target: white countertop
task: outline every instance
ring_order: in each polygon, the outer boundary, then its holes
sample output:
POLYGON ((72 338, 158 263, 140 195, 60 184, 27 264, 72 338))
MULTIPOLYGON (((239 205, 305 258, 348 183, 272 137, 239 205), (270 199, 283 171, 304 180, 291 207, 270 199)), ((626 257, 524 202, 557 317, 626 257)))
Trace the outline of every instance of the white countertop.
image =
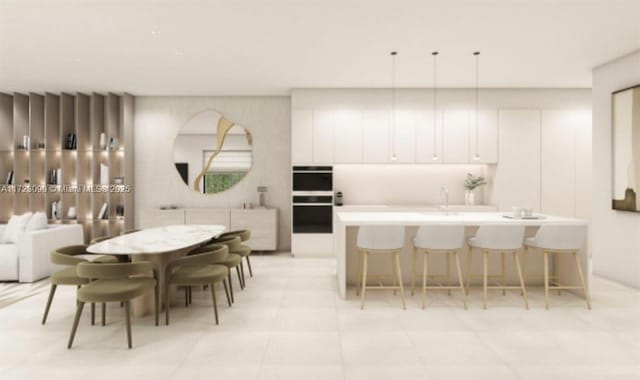
POLYGON ((577 219, 548 215, 535 214, 541 219, 512 219, 504 217, 510 213, 486 212, 450 212, 424 211, 420 210, 412 211, 352 211, 346 210, 336 212, 337 218, 337 222, 347 225, 414 225, 437 224, 450 224, 471 226, 475 226, 491 224, 515 224, 529 226, 538 226, 549 223, 572 224, 587 225, 587 221, 577 219))
MULTIPOLYGON (((334 209, 336 212, 357 211, 382 211, 386 212, 393 211, 421 211, 428 212, 428 211, 435 212, 442 211, 443 209, 442 205, 419 204, 408 204, 404 205, 394 204, 381 204, 377 205, 353 205, 335 206, 334 209)), ((491 205, 475 205, 451 204, 447 207, 449 211, 464 212, 496 212, 498 207, 491 205)))
POLYGON ((219 235, 225 231, 227 227, 220 225, 174 225, 169 226, 153 228, 115 237, 92 245, 87 248, 88 252, 95 254, 133 255, 138 254, 158 254, 180 250, 195 246, 207 241, 219 235))

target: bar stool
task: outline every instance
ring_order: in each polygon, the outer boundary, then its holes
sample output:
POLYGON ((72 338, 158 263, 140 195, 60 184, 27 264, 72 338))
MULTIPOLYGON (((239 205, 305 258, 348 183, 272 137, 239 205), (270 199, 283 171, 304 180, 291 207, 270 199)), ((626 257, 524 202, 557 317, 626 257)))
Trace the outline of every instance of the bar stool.
POLYGON ((416 236, 413 240, 414 245, 413 254, 413 268, 412 287, 411 294, 414 295, 417 263, 417 257, 419 253, 423 253, 422 296, 422 308, 425 309, 426 293, 427 289, 434 289, 447 290, 449 295, 451 295, 451 289, 458 289, 462 290, 464 308, 467 309, 466 294, 460 265, 458 252, 464 245, 464 226, 444 226, 420 226, 416 236), (428 275, 428 259, 430 253, 442 253, 446 255, 446 263, 447 273, 443 275, 439 274, 435 275, 428 275), (452 286, 450 281, 451 265, 451 255, 455 260, 459 285, 457 286, 452 286), (427 280, 429 277, 434 278, 444 278, 446 281, 446 286, 441 285, 435 286, 427 286, 427 280))
POLYGON ((484 225, 479 227, 475 236, 468 239, 468 243, 470 247, 468 259, 467 278, 467 295, 469 291, 469 287, 472 275, 471 270, 474 249, 480 249, 483 254, 483 308, 487 309, 487 297, 489 289, 502 289, 504 295, 506 289, 516 289, 520 290, 524 300, 526 309, 528 309, 528 300, 524 283, 522 271, 519 258, 516 251, 521 249, 523 245, 525 227, 521 225, 505 225, 484 225), (520 286, 506 286, 505 275, 506 264, 505 261, 505 254, 512 253, 515 261, 520 283, 520 286), (501 253, 501 266, 502 270, 500 275, 488 275, 488 261, 489 253, 501 253), (500 277, 502 281, 501 285, 493 286, 488 286, 488 278, 500 277))
POLYGON ((399 254, 404 245, 405 231, 404 226, 360 226, 357 237, 358 257, 358 288, 361 293, 361 309, 364 308, 366 289, 374 290, 389 289, 396 291, 399 290, 402 298, 403 309, 406 309, 406 304, 403 285, 399 258, 399 254), (384 286, 380 278, 389 276, 378 275, 379 286, 367 286, 368 268, 369 256, 375 254, 391 254, 393 286, 384 286))
POLYGON ((542 250, 544 261, 545 308, 549 310, 549 289, 581 289, 584 293, 588 309, 591 309, 591 305, 589 293, 586 286, 578 252, 583 246, 586 239, 586 227, 579 225, 566 225, 551 224, 541 226, 538 230, 535 236, 525 239, 525 258, 530 248, 537 248, 542 250), (571 253, 574 259, 581 286, 564 286, 559 283, 557 266, 554 284, 550 286, 549 263, 549 256, 554 253, 556 258, 562 253, 566 254, 571 253))

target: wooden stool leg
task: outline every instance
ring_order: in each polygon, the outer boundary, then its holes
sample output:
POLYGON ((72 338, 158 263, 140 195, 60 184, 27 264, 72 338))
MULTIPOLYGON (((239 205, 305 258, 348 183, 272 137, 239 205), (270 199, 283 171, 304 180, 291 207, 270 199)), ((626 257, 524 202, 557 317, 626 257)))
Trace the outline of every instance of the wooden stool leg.
POLYGON ((471 270, 472 264, 472 260, 473 248, 469 247, 467 259, 467 280, 466 293, 468 297, 470 290, 470 285, 472 272, 471 270))
POLYGON ((527 293, 526 294, 526 289, 524 285, 524 281, 523 277, 519 258, 517 254, 514 250, 513 254, 514 258, 515 258, 517 270, 520 282, 521 289, 525 303, 525 307, 527 310, 529 309, 527 293))
MULTIPOLYGON (((451 285, 450 275, 451 273, 451 266, 450 253, 452 252, 446 252, 446 266, 447 274, 446 278, 447 286, 450 287, 451 285)), ((451 289, 447 289, 447 292, 450 297, 451 295, 451 289)))
MULTIPOLYGON (((559 284, 560 270, 560 264, 559 255, 556 251, 555 253, 551 252, 553 254, 554 260, 554 274, 556 281, 557 284, 559 284)), ((562 289, 558 289, 558 295, 561 296, 562 294, 562 289)))
MULTIPOLYGON (((506 286, 506 279, 505 275, 506 269, 505 256, 505 252, 501 252, 501 275, 502 285, 503 287, 506 286)), ((502 290, 503 296, 507 295, 506 294, 506 290, 504 287, 502 290)))
POLYGON ((361 250, 358 250, 357 255, 357 284, 356 295, 358 296, 360 295, 361 287, 362 265, 363 267, 363 254, 361 250))
POLYGON ((455 251, 453 253, 456 265, 457 273, 461 292, 462 292, 463 299, 464 309, 467 310, 467 306, 466 295, 463 279, 458 253, 459 252, 455 251))
POLYGON ((589 292, 586 286, 586 285, 579 257, 575 251, 574 250, 573 255, 577 269, 579 278, 582 286, 586 301, 588 309, 591 310, 591 304, 589 292))
MULTIPOLYGON (((527 258, 528 252, 528 248, 529 247, 525 246, 523 252, 523 256, 522 269, 523 277, 526 283, 527 276, 526 273, 527 258)), ((522 290, 521 292, 521 296, 523 296, 522 290)))
POLYGON ((424 309, 426 305, 427 280, 428 278, 428 251, 426 250, 424 251, 423 260, 423 268, 422 289, 422 308, 424 309))
POLYGON ((364 307, 366 288, 367 275, 368 263, 368 252, 364 250, 363 255, 363 268, 362 279, 361 284, 362 282, 361 295, 360 293, 361 299, 361 309, 365 308, 364 307))
POLYGON ((411 292, 411 296, 415 295, 414 294, 415 287, 415 283, 417 272, 417 247, 413 246, 412 259, 413 264, 412 273, 411 292))
POLYGON ((391 272, 393 288, 393 294, 395 297, 396 293, 396 290, 398 286, 398 281, 397 274, 395 266, 395 254, 391 254, 391 272))
POLYGON ((488 252, 487 250, 483 250, 483 305, 484 309, 487 309, 487 297, 488 287, 487 289, 488 283, 488 252))
POLYGON ((545 298, 545 309, 549 310, 549 268, 548 251, 545 250, 543 253, 544 265, 544 278, 545 298))
POLYGON ((406 309, 406 303, 403 284, 399 256, 399 252, 397 251, 392 255, 394 256, 397 270, 396 277, 397 275, 398 283, 399 287, 403 305, 403 309, 407 310, 406 309))

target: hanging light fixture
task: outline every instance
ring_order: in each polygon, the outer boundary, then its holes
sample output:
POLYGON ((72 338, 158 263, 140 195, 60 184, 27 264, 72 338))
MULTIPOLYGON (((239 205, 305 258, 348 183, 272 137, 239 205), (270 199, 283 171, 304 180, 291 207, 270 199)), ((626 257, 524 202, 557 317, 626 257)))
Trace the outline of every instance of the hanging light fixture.
POLYGON ((479 160, 480 158, 479 151, 478 146, 479 148, 479 122, 478 117, 479 111, 478 113, 479 103, 479 58, 481 52, 477 51, 472 54, 475 56, 475 153, 472 160, 479 160))
POLYGON ((436 80, 437 76, 437 55, 440 53, 437 51, 432 51, 433 61, 433 153, 432 160, 436 162, 439 158, 437 154, 436 129, 437 131, 437 84, 436 80))
POLYGON ((396 125, 396 61, 395 61, 397 54, 396 50, 390 53, 392 60, 392 113, 393 111, 392 120, 392 153, 390 157, 392 161, 396 161, 397 159, 395 143, 396 125))

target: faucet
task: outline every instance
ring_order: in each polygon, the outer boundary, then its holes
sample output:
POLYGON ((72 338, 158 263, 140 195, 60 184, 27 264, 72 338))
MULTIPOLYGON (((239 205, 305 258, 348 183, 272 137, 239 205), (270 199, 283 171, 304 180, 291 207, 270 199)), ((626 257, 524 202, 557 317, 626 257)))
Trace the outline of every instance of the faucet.
POLYGON ((442 186, 440 190, 440 196, 441 198, 444 192, 444 194, 445 200, 444 205, 439 206, 443 209, 448 211, 449 205, 449 192, 447 188, 448 187, 442 186))

